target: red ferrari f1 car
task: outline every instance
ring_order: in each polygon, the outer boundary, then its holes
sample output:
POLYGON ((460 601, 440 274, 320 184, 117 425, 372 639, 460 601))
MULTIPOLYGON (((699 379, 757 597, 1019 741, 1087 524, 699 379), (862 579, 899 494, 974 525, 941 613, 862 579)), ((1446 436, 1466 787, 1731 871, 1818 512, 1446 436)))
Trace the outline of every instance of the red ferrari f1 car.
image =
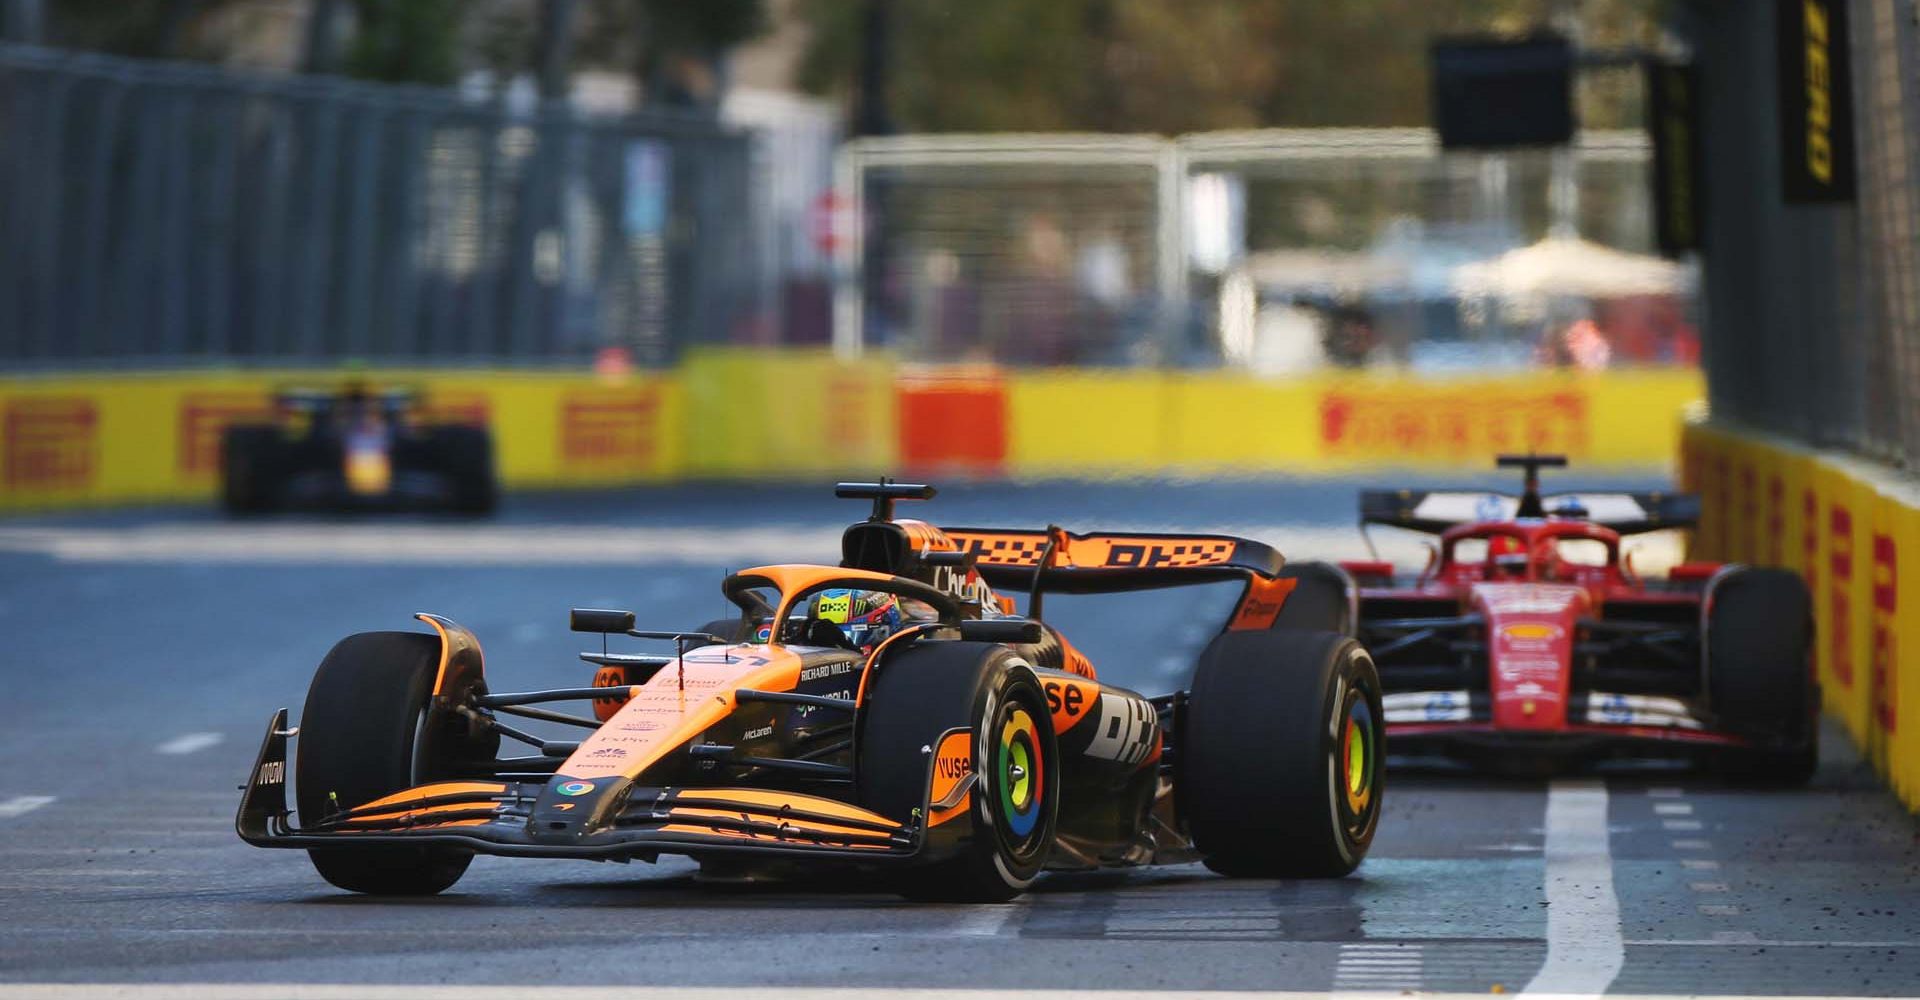
POLYGON ((895 500, 931 498, 929 486, 843 483, 839 496, 873 500, 873 516, 845 531, 841 566, 772 565, 735 572, 722 586, 740 615, 689 631, 636 631, 631 611, 574 610, 574 630, 675 643, 672 656, 600 651, 580 654, 598 669, 592 686, 501 694, 492 690, 476 638, 452 621, 421 614, 434 633, 366 632, 338 642, 316 672, 296 731, 283 709, 272 719, 239 808, 238 833, 257 846, 304 848, 327 881, 356 892, 426 894, 452 886, 475 854, 627 861, 680 853, 733 875, 806 865, 837 865, 919 898, 1009 899, 1042 872, 1197 860, 1229 875, 1340 876, 1361 863, 1381 812, 1383 712, 1373 663, 1349 636, 1297 629, 1288 596, 1298 584, 1271 547, 1230 536, 1078 535, 1059 530, 946 529, 892 516, 895 500), (1186 689, 1150 697, 1099 680, 1090 661, 1041 617, 1044 594, 1145 590, 1225 579, 1245 582, 1238 604, 1199 658, 1186 689), (581 740, 549 740, 508 723, 510 717, 583 728, 581 740), (592 704, 591 717, 540 707, 566 701, 592 704), (1025 588, 1024 616, 994 586, 1025 588), (531 753, 500 757, 502 739, 528 744, 531 753))
POLYGON ((1706 759, 1729 772, 1778 783, 1803 783, 1816 768, 1819 694, 1811 666, 1812 615, 1809 594, 1798 575, 1784 569, 1682 562, 1662 577, 1642 576, 1622 552, 1623 538, 1642 532, 1694 526, 1700 513, 1697 497, 1666 493, 1540 493, 1538 469, 1567 465, 1563 456, 1501 456, 1496 465, 1525 470, 1521 495, 1409 490, 1362 492, 1361 529, 1380 524, 1438 536, 1428 564, 1417 574, 1401 575, 1390 562, 1370 561, 1318 567, 1318 577, 1294 598, 1314 592, 1326 628, 1351 629, 1373 653, 1384 685, 1389 737, 1395 754, 1439 753, 1532 768, 1571 758, 1680 755, 1706 759))

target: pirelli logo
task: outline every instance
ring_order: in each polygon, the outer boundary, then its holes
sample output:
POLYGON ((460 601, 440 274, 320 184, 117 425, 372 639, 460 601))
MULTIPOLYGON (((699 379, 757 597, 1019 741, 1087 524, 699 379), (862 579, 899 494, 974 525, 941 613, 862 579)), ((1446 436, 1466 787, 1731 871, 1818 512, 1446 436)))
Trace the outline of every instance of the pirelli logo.
POLYGON ((4 462, 0 480, 10 490, 77 490, 92 487, 95 474, 99 420, 94 401, 86 397, 41 397, 9 401, 0 420, 0 447, 4 447, 4 462))
POLYGON ((1784 198, 1790 202, 1850 201, 1854 194, 1854 147, 1851 102, 1850 38, 1845 0, 1775 0, 1784 198))
POLYGON ((619 397, 601 397, 569 398, 563 402, 560 423, 560 455, 565 465, 630 468, 650 466, 657 455, 658 403, 656 393, 650 391, 619 397))
POLYGON ((237 422, 252 422, 272 419, 273 411, 266 394, 261 391, 191 392, 181 399, 177 421, 177 469, 184 476, 192 478, 210 477, 219 470, 223 437, 227 427, 237 422))
POLYGON ((1585 455, 1591 448, 1589 400, 1583 392, 1559 390, 1536 391, 1526 390, 1416 392, 1359 389, 1331 391, 1321 399, 1321 445, 1325 455, 1379 460, 1430 460, 1437 456, 1468 457, 1500 452, 1529 451, 1585 455))

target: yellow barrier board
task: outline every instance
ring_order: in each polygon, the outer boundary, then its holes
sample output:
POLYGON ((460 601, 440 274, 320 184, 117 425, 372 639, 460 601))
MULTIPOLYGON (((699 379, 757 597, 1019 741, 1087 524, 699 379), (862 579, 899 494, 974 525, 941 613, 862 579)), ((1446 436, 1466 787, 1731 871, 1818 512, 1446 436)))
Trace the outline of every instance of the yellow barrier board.
POLYGON ((1016 475, 1029 477, 1119 474, 1334 474, 1364 469, 1480 470, 1496 452, 1532 451, 1565 453, 1580 467, 1650 468, 1670 465, 1679 449, 1680 412, 1704 394, 1700 375, 1687 369, 1590 374, 1520 373, 1495 377, 1416 377, 1394 374, 1318 375, 1272 381, 1235 373, 1035 372, 1010 375, 1011 440, 1009 465, 1016 475))
MULTIPOLYGON (((270 419, 273 390, 285 386, 335 387, 350 376, 335 372, 246 372, 0 379, 0 510, 210 498, 218 485, 222 433, 233 421, 270 419)), ((412 386, 421 389, 427 420, 487 423, 494 431, 498 474, 508 487, 611 485, 677 478, 682 469, 681 396, 675 378, 646 375, 607 380, 587 374, 437 372, 354 373, 375 386, 412 386)))
POLYGON ((1816 627, 1815 658, 1827 711, 1843 723, 1862 750, 1909 807, 1920 811, 1920 616, 1913 613, 1920 598, 1920 484, 1865 461, 1814 452, 1754 434, 1697 423, 1684 429, 1682 469, 1688 485, 1703 494, 1703 523, 1693 542, 1692 557, 1790 566, 1802 572, 1813 598, 1816 627), (1759 513, 1750 524, 1741 502, 1746 468, 1752 468, 1759 513))
POLYGON ((686 473, 701 478, 809 477, 853 474, 875 476, 892 472, 896 461, 894 367, 885 356, 849 363, 837 362, 826 349, 724 348, 693 351, 677 374, 687 398, 686 473))
MULTIPOLYGON (((355 374, 378 386, 417 385, 433 418, 488 423, 494 430, 499 474, 507 487, 620 485, 682 478, 815 478, 896 473, 905 465, 1032 477, 1194 474, 1334 474, 1365 469, 1481 470, 1496 451, 1565 451, 1577 465, 1650 468, 1669 464, 1677 448, 1678 412, 1701 392, 1695 372, 1525 373, 1497 377, 1425 378, 1386 374, 1334 375, 1272 380, 1225 372, 1046 370, 973 373, 980 391, 941 395, 942 372, 903 369, 884 356, 844 363, 823 349, 739 349, 695 350, 677 371, 604 378, 585 372, 384 371, 355 374)), ((211 497, 218 481, 222 432, 233 421, 267 417, 276 386, 336 387, 349 376, 341 372, 194 372, 0 379, 0 510, 211 497)))

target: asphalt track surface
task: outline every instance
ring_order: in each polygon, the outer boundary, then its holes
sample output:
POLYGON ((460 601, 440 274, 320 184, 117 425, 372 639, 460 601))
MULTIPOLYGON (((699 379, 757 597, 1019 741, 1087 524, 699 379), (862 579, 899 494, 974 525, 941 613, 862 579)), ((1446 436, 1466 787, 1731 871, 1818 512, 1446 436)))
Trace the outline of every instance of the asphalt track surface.
MULTIPOLYGON (((615 986, 621 996, 835 995, 836 990, 964 989, 990 996, 1091 989, 1103 996, 1198 991, 1902 996, 1920 994, 1920 829, 1832 731, 1820 774, 1807 790, 1761 792, 1659 767, 1539 778, 1487 777, 1435 767, 1395 769, 1374 853, 1355 876, 1335 881, 1227 881, 1194 866, 1046 878, 1023 900, 1001 906, 924 906, 839 885, 717 886, 696 881, 693 866, 480 859, 452 893, 402 902, 345 896, 320 882, 301 853, 247 848, 231 830, 237 791, 271 711, 300 705, 311 670, 334 640, 353 631, 409 627, 412 611, 443 612, 479 634, 496 688, 586 683, 564 615, 569 605, 632 607, 653 626, 692 626, 725 611, 716 586, 723 571, 757 562, 832 558, 837 529, 861 511, 817 488, 696 488, 511 499, 497 520, 277 518, 234 524, 206 510, 174 508, 0 521, 0 990, 0 996, 478 996, 615 986)), ((940 522, 1115 529, 1240 528, 1300 555, 1361 552, 1350 522, 1353 483, 1248 482, 969 487, 950 490, 926 512, 940 522)), ((1048 610, 1112 680, 1170 690, 1232 597, 1217 586, 1131 597, 1058 599, 1048 610)))

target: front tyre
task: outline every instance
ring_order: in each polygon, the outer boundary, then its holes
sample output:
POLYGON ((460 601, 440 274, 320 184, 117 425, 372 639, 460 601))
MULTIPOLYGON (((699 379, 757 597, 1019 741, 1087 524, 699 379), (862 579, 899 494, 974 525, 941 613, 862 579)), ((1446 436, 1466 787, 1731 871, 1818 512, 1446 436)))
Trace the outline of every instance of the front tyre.
MULTIPOLYGON (((440 640, 434 635, 405 632, 375 632, 351 635, 334 646, 316 672, 301 716, 295 767, 296 802, 302 827, 312 827, 334 814, 422 783, 454 776, 461 762, 495 755, 499 736, 474 734, 459 717, 443 717, 429 710, 440 654, 440 640)), ((473 853, 449 847, 330 847, 309 850, 311 861, 323 879, 344 890, 379 895, 432 895, 456 883, 470 863, 473 853)))
POLYGON ((1371 658, 1357 642, 1336 633, 1284 630, 1224 632, 1202 653, 1178 736, 1178 795, 1196 846, 1208 868, 1230 876, 1318 878, 1346 876, 1364 860, 1378 823, 1384 786, 1385 721, 1379 679, 1371 658))
POLYGON ((931 750, 950 732, 965 729, 972 785, 958 813, 931 816, 931 837, 958 836, 952 856, 902 873, 898 888, 908 898, 957 902, 1003 902, 1023 892, 1040 873, 1053 842, 1060 788, 1056 742, 1044 694, 1031 668, 1013 652, 998 644, 942 641, 909 646, 874 664, 857 742, 856 780, 863 805, 885 816, 903 818, 926 805, 931 750))
POLYGON ((1721 771, 1730 777, 1760 784, 1791 786, 1807 783, 1818 767, 1818 690, 1812 678, 1810 651, 1813 636, 1811 599, 1802 578, 1791 570, 1741 566, 1712 585, 1706 635, 1707 682, 1710 706, 1722 727, 1753 742, 1752 748, 1729 751, 1720 760, 1721 771))

